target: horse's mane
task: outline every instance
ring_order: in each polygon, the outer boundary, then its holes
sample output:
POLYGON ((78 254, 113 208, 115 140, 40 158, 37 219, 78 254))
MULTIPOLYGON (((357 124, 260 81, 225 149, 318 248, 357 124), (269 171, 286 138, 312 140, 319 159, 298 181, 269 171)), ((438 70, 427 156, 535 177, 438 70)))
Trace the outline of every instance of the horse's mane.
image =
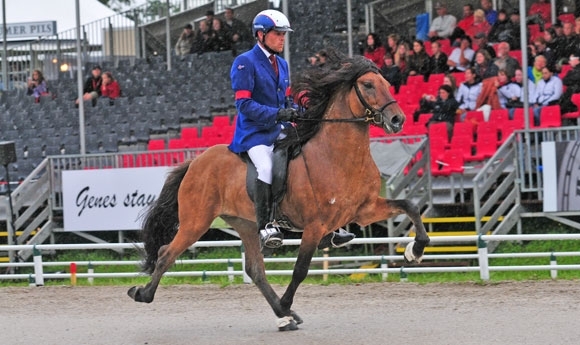
POLYGON ((327 62, 322 66, 310 67, 301 72, 292 84, 292 90, 294 97, 294 102, 300 106, 301 114, 294 127, 290 128, 286 131, 287 136, 275 144, 279 147, 289 149, 303 144, 313 137, 320 128, 321 122, 305 120, 303 119, 322 119, 334 96, 338 93, 346 93, 354 84, 358 78, 368 72, 374 72, 379 73, 377 66, 371 61, 361 56, 348 57, 332 48, 328 50, 327 62))

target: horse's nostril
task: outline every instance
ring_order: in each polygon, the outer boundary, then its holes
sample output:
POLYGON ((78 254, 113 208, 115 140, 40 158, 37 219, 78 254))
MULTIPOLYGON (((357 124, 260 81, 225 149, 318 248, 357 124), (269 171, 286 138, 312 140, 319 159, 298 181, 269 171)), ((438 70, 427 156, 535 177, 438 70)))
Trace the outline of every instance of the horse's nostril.
POLYGON ((396 125, 397 124, 401 124, 402 122, 402 118, 399 116, 393 116, 391 120, 391 123, 396 125))

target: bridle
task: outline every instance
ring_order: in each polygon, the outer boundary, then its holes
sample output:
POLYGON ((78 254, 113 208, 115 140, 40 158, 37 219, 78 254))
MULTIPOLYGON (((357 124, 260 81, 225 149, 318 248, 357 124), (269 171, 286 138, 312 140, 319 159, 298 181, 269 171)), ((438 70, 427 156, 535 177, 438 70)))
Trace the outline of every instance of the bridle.
POLYGON ((382 125, 384 122, 384 117, 383 112, 386 108, 392 104, 398 102, 394 99, 389 101, 381 107, 382 108, 377 109, 368 104, 368 102, 364 99, 356 81, 354 85, 355 92, 361 104, 365 107, 364 116, 355 118, 345 119, 321 119, 297 118, 296 121, 305 121, 328 122, 358 122, 371 123, 377 125, 382 125))

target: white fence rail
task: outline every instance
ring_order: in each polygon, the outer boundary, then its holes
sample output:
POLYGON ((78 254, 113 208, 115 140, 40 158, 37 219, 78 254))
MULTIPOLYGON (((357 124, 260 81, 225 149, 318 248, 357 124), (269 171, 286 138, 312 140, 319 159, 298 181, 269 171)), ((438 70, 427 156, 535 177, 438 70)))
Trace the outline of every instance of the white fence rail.
MULTIPOLYGON (((474 242, 478 244, 478 254, 425 255, 423 260, 478 260, 478 266, 416 267, 388 267, 387 262, 403 261, 403 255, 388 255, 321 257, 314 257, 312 262, 323 262, 350 261, 357 262, 380 261, 381 265, 377 268, 345 268, 311 269, 308 275, 345 274, 363 273, 372 274, 382 274, 383 281, 391 274, 400 274, 402 279, 409 273, 479 272, 481 280, 489 280, 489 271, 514 271, 549 270, 552 278, 556 278, 558 270, 580 270, 580 264, 562 265, 557 264, 557 257, 571 257, 580 256, 580 251, 564 252, 514 253, 502 253, 488 254, 487 249, 487 242, 492 241, 580 240, 580 234, 540 234, 536 235, 501 235, 445 236, 432 238, 431 243, 474 242), (532 257, 544 257, 550 260, 548 265, 489 266, 489 259, 502 258, 530 258, 532 257)), ((42 262, 42 250, 86 250, 109 249, 129 249, 144 248, 141 243, 100 243, 96 244, 53 244, 31 245, 0 245, 0 251, 8 251, 31 250, 35 251, 34 262, 8 263, 0 263, 0 268, 34 267, 34 274, 8 274, 0 275, 0 280, 34 279, 36 286, 43 285, 44 279, 72 279, 73 273, 43 273, 43 267, 68 266, 73 263, 77 266, 112 266, 131 265, 136 267, 136 272, 110 273, 74 273, 74 278, 87 278, 90 282, 95 278, 133 278, 143 276, 137 269, 140 261, 131 260, 117 261, 90 261, 42 262)), ((241 249, 241 257, 224 259, 177 260, 181 264, 227 264, 228 270, 167 272, 165 276, 180 277, 228 276, 232 281, 234 276, 244 276, 244 282, 250 282, 244 271, 244 253, 241 249), (233 270, 233 264, 242 264, 242 270, 233 270)), ((414 238, 367 238, 352 240, 352 244, 408 243, 414 238)), ((241 247, 241 240, 231 241, 199 241, 191 248, 210 247, 241 247)), ((266 258, 265 263, 294 263, 296 258, 266 258)), ((292 275, 292 270, 266 270, 267 275, 292 275)), ((301 240, 285 240, 283 245, 299 245, 301 240)))

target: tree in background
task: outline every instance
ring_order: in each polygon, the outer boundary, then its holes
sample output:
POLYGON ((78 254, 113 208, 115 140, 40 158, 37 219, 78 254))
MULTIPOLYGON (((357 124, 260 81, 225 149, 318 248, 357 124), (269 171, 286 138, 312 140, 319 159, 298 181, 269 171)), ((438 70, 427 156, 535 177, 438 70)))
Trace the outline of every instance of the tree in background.
POLYGON ((117 12, 120 12, 128 8, 133 4, 134 0, 100 0, 98 1, 117 12))

